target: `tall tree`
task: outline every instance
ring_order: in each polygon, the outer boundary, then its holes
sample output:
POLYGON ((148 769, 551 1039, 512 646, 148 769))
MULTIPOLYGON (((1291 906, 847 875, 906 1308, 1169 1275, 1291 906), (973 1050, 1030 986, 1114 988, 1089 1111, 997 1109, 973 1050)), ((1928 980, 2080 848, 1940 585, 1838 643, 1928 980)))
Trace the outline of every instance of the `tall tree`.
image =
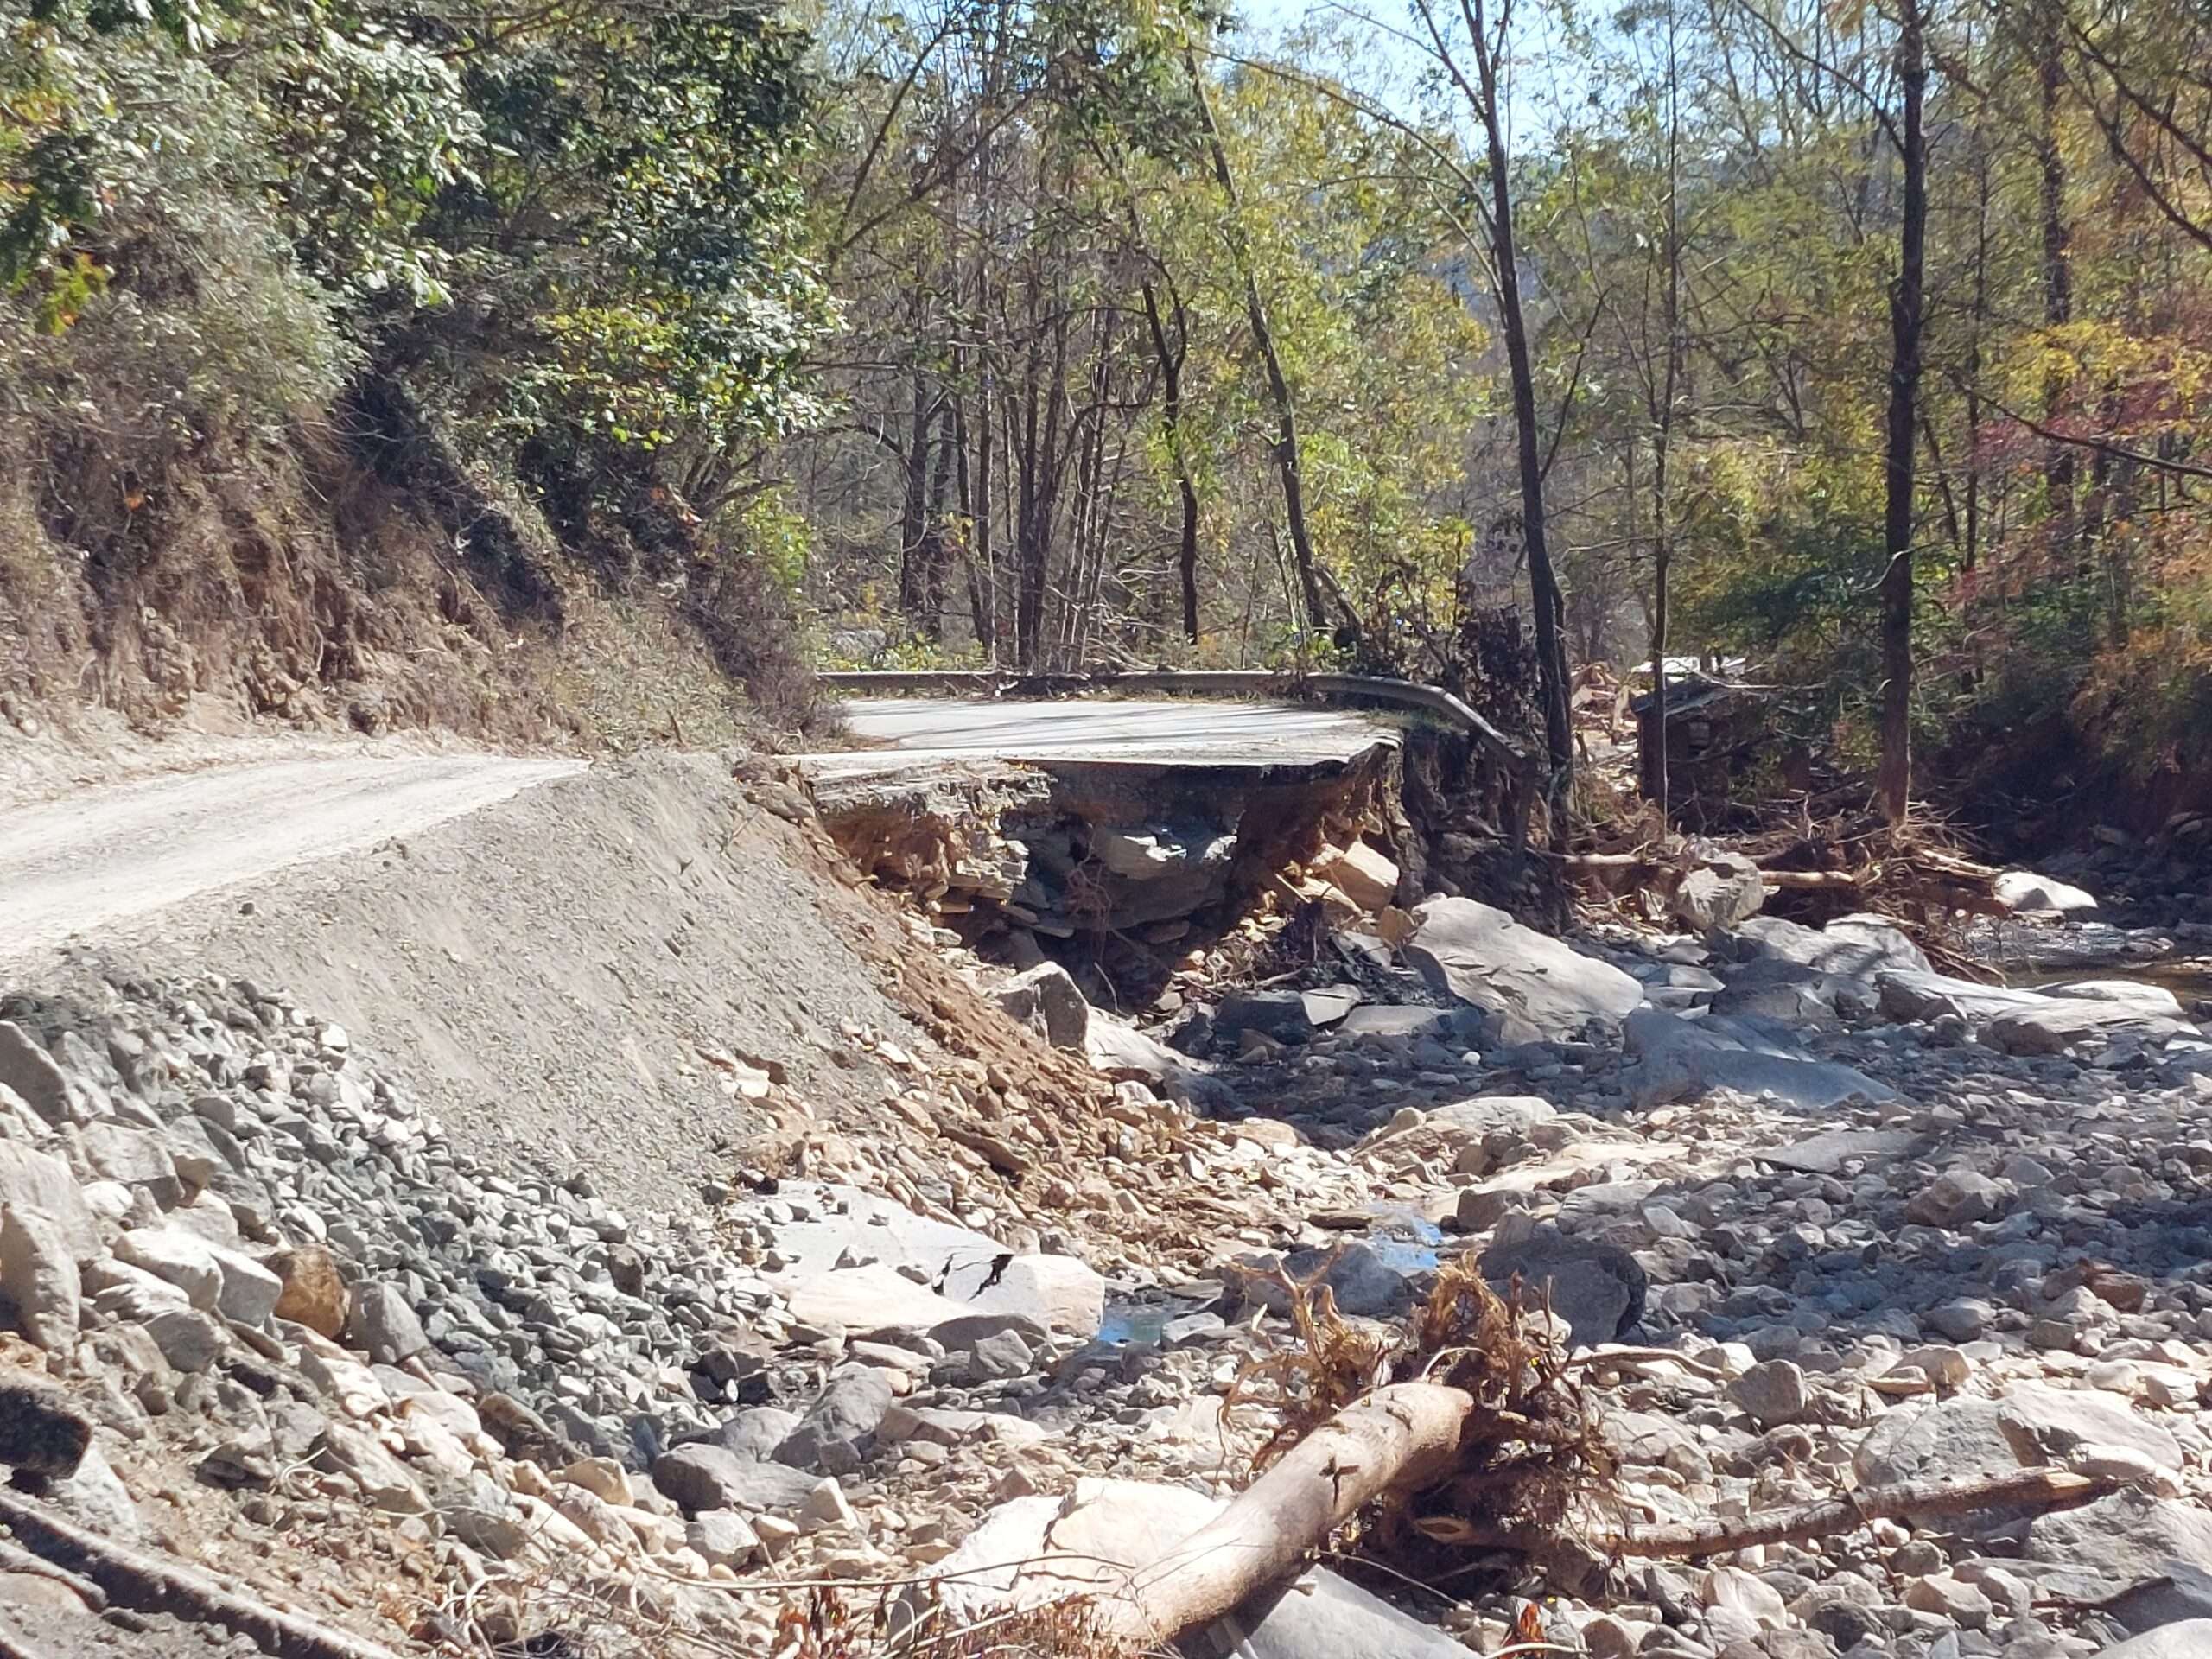
POLYGON ((1884 569, 1880 586, 1883 683, 1880 755, 1876 790, 1884 816, 1893 824, 1904 823, 1910 811, 1913 675, 1915 464, 1925 317, 1925 245, 1928 214, 1924 104, 1928 79, 1925 21, 1920 0, 1900 0, 1897 66, 1901 107, 1895 130, 1903 175, 1898 270, 1891 296, 1892 348, 1885 452, 1884 569))

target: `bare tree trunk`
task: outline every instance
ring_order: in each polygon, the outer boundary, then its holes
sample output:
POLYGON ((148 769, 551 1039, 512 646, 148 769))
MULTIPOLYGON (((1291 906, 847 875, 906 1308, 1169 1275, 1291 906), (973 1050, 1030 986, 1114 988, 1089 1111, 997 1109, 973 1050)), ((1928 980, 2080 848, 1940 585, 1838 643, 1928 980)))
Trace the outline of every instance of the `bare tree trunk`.
POLYGON ((1669 684, 1666 662, 1669 642, 1670 575, 1673 548, 1669 491, 1669 466, 1676 397, 1684 355, 1681 321, 1681 279, 1682 258, 1679 210, 1680 175, 1679 66, 1675 10, 1670 0, 1668 15, 1668 163, 1664 252, 1667 263, 1663 306, 1667 353, 1658 406, 1654 411, 1653 539, 1654 569, 1650 637, 1653 678, 1652 742, 1647 771, 1648 785, 1664 823, 1669 810, 1668 762, 1669 684))
MULTIPOLYGON (((2058 5, 2048 4, 2037 8, 2038 38, 2036 44, 2040 97, 2040 125, 2034 143, 2039 163, 2043 259, 2042 270, 2045 325, 2053 330, 2065 327, 2071 319, 2070 229, 2065 216, 2066 168, 2060 145, 2059 117, 2064 72, 2061 56, 2064 31, 2058 5)), ((2056 442, 2048 448, 2044 468, 2052 545, 2063 556, 2070 554, 2078 538, 2075 521, 2075 461, 2070 446, 2056 442)), ((2044 380, 2042 416, 2048 425, 2061 413, 2067 388, 2064 373, 2055 369, 2044 380)))
POLYGON ((1184 445, 1182 424, 1182 371, 1188 344, 1186 315, 1179 294, 1170 290, 1177 337, 1170 342, 1154 283, 1147 277, 1141 285, 1141 300, 1162 381, 1161 430, 1178 483, 1181 512, 1177 565, 1180 586, 1182 626, 1185 638, 1194 645, 1201 639, 1197 566, 1199 543, 1199 504, 1184 445))
POLYGON ((1893 354, 1885 436, 1885 567, 1880 584, 1881 634, 1884 674, 1878 793, 1884 816, 1892 825, 1904 823, 1910 810, 1914 581, 1913 550, 1916 432, 1924 315, 1924 249, 1927 212, 1925 145, 1923 118, 1927 73, 1922 0, 1902 0, 1897 66, 1903 106, 1900 138, 1904 178, 1899 272, 1891 296, 1893 354))
POLYGON ((1133 1651, 1149 1651, 1232 1611, 1249 1596, 1280 1578, 1366 1503, 1388 1491, 1420 1488, 1446 1473, 1474 1402, 1462 1390, 1432 1383, 1408 1382, 1385 1386, 1347 1408, 1286 1453, 1211 1522, 1128 1580, 1117 1592, 1102 1592, 1095 1609, 1101 1636, 1133 1651))
POLYGON ((1552 841, 1561 845, 1566 839, 1573 771, 1573 746, 1569 705, 1569 676, 1563 629, 1564 606, 1549 552, 1543 490, 1545 471, 1529 345, 1518 278, 1509 163, 1499 84, 1501 48, 1513 0, 1503 0, 1495 41, 1486 26, 1484 0, 1459 0, 1476 58, 1480 94, 1474 101, 1484 130, 1491 194, 1489 223, 1502 329, 1506 345, 1515 422, 1524 538, 1528 554, 1549 772, 1546 791, 1552 841))
POLYGON ((1263 366, 1276 419, 1274 456, 1285 505, 1286 519, 1309 629, 1319 632, 1325 625, 1325 601, 1305 513, 1300 446, 1294 397, 1281 361, 1241 219, 1241 207, 1235 180, 1193 51, 1185 48, 1185 63, 1217 181, 1224 194, 1231 251, 1242 276, 1249 326, 1263 366))

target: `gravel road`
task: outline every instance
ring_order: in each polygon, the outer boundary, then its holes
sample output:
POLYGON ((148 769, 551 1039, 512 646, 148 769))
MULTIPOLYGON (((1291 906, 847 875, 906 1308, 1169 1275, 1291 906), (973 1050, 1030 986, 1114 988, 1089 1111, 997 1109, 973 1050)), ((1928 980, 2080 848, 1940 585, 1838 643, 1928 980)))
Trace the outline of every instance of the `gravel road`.
POLYGON ((314 859, 347 853, 475 810, 538 784, 582 770, 582 760, 480 755, 364 755, 276 760, 114 785, 0 815, 0 957, 46 945, 314 859))

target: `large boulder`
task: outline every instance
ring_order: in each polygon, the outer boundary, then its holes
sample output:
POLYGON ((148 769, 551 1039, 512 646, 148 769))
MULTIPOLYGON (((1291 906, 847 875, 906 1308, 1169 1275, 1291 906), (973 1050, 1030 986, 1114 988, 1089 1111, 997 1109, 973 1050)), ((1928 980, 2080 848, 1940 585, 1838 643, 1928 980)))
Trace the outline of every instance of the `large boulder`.
POLYGON ((848 1366, 833 1376, 794 1430, 774 1449, 774 1460, 797 1468, 817 1469, 832 1475, 849 1474, 857 1469, 874 1443, 877 1430, 893 1400, 893 1385, 887 1373, 868 1366, 848 1366))
POLYGON ((749 1516, 767 1512, 796 1512, 822 1480, 819 1475, 780 1463, 748 1458, 708 1442, 678 1446, 653 1462, 651 1472, 654 1485, 688 1516, 726 1509, 749 1516))
POLYGON ((1403 952, 1433 989, 1497 1016, 1504 1041, 1560 1040, 1573 1037, 1592 1020, 1616 1024, 1644 1001, 1642 985, 1623 970, 1520 924, 1502 910, 1460 898, 1432 898, 1416 908, 1414 931, 1403 952))
POLYGON ((75 1177, 63 1160, 7 1141, 0 1141, 0 1205, 43 1215, 53 1224, 79 1266, 96 1261, 105 1249, 97 1223, 75 1177))
POLYGON ((1068 970, 1055 962, 1043 962, 1019 974, 993 994, 994 1001, 1017 1022, 1028 1027, 1055 1047, 1081 1049, 1085 1046, 1091 1009, 1068 970))
POLYGON ((1919 1408, 1900 1407, 1882 1414, 1853 1454, 1853 1469, 1862 1487, 1884 1487, 1940 1479, 1961 1484, 2017 1475, 2024 1465, 2013 1440, 2005 1431, 2002 1402, 1974 1396, 1961 1396, 1919 1408))
POLYGON ((1581 1347, 1615 1340, 1641 1320, 1648 1284, 1648 1275, 1630 1252, 1601 1241, 1572 1238, 1548 1227, 1525 1238, 1493 1246, 1484 1253, 1479 1266, 1485 1279, 1503 1295, 1517 1278, 1530 1305, 1546 1306, 1570 1327, 1572 1342, 1581 1347))
POLYGON ((65 1074, 52 1056, 29 1033, 13 1023, 0 1020, 0 1086, 10 1088, 47 1123, 59 1125, 72 1116, 65 1074))
POLYGON ((2123 1491, 2080 1509, 2037 1516, 2030 1524, 2024 1556, 2039 1568, 2036 1575, 2045 1593, 2100 1601, 2122 1589, 2170 1573, 2171 1562, 2178 1561, 2202 1571, 2212 1572, 2212 1513, 2193 1501, 2160 1498, 2139 1491, 2123 1491))
POLYGON ((35 1210, 0 1205, 0 1287, 13 1308, 19 1330, 48 1353, 67 1354, 73 1348, 80 1325, 82 1294, 79 1268, 61 1228, 35 1210))
POLYGON ((1633 1102, 1639 1109, 1672 1102, 1697 1099, 1719 1088, 1752 1096, 1769 1096, 1802 1109, 1828 1109, 1854 1098, 1882 1103, 1895 1096, 1891 1088, 1848 1066, 1809 1057, 1761 1029, 1757 1021, 1716 1017, 1694 1021, 1659 1009, 1642 1009, 1629 1016, 1624 1032, 1625 1051, 1642 1062, 1630 1078, 1633 1102))
POLYGON ((965 1276, 957 1268, 946 1287, 969 1313, 1006 1316, 1025 1322, 1022 1327, 1040 1326, 1085 1340, 1096 1336, 1103 1320, 1106 1287, 1103 1278, 1079 1259, 1069 1255, 1016 1255, 999 1270, 996 1281, 982 1288, 978 1281, 991 1278, 990 1268, 999 1263, 978 1264, 965 1276), (963 1294, 963 1283, 979 1283, 973 1294, 963 1294))
POLYGON ((880 1339, 899 1343, 921 1336, 932 1337, 950 1348, 965 1347, 982 1337, 1010 1331, 1039 1342, 1049 1334, 1046 1322, 1029 1313, 1011 1309, 988 1310, 938 1294, 908 1279, 884 1263, 836 1270, 772 1275, 770 1281, 786 1299, 794 1319, 817 1327, 842 1329, 856 1340, 880 1339))

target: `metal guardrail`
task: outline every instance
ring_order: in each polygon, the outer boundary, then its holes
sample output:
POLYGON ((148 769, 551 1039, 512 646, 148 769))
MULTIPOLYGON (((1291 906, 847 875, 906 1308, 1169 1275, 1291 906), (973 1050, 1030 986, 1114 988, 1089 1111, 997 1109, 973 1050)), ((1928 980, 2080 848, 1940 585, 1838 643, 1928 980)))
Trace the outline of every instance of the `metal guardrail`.
POLYGON ((1377 702, 1433 715, 1463 728, 1517 775, 1529 760, 1524 751, 1459 698, 1440 689, 1413 682, 1333 673, 1281 674, 1255 671, 1141 671, 1025 675, 987 671, 830 671, 817 676, 821 683, 844 693, 970 695, 985 696, 1065 695, 1086 691, 1114 691, 1236 697, 1255 696, 1377 702))

